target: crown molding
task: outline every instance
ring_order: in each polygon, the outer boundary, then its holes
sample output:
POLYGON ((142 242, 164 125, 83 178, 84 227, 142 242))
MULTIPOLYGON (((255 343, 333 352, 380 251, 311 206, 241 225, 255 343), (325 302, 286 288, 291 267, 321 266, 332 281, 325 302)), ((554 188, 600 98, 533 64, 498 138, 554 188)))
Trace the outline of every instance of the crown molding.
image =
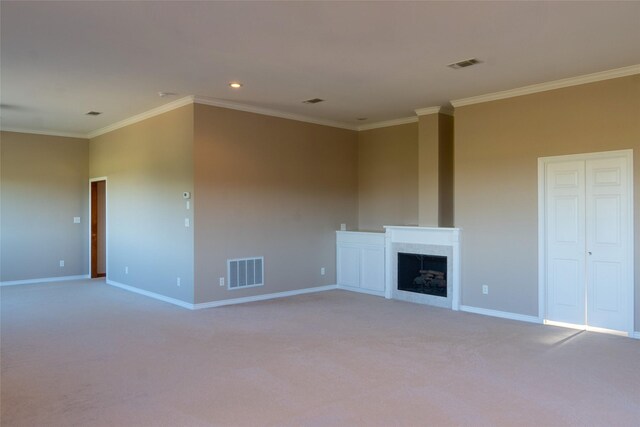
POLYGON ((626 67, 595 73, 552 81, 493 93, 450 101, 454 108, 480 103, 509 98, 541 92, 573 86, 601 81, 638 74, 640 74, 640 64, 626 67))
POLYGON ((357 127, 356 131, 362 131, 380 128, 395 126, 405 124, 418 122, 418 117, 413 116, 410 117, 395 119, 384 121, 377 122, 363 125, 357 127))
POLYGON ((195 96, 193 102, 195 103, 223 108, 270 116, 304 122, 321 125, 350 130, 358 130, 357 126, 342 122, 328 120, 318 119, 302 115, 292 113, 288 113, 276 110, 227 101, 211 98, 201 97, 195 96))
POLYGON ((96 130, 89 132, 86 136, 86 138, 93 138, 129 125, 134 124, 147 119, 173 110, 193 103, 194 101, 194 96, 187 96, 182 98, 144 112, 96 130))
POLYGON ((434 114, 443 114, 451 116, 455 115, 453 109, 447 106, 436 106, 434 107, 430 107, 422 108, 414 110, 416 115, 420 116, 434 114))
POLYGON ((84 139, 88 139, 88 136, 85 134, 65 132, 61 132, 44 130, 38 130, 15 128, 9 128, 1 127, 0 131, 4 132, 8 132, 21 133, 42 135, 62 137, 77 138, 84 139))
POLYGON ((433 106, 435 107, 430 107, 422 108, 414 110, 417 116, 436 114, 440 112, 441 108, 440 106, 433 106))

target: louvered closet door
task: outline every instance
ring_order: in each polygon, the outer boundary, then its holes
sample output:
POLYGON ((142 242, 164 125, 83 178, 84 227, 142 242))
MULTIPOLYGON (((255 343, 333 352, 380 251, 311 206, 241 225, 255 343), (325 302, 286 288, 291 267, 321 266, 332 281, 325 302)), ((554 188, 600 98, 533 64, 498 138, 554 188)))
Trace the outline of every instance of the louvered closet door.
POLYGON ((547 164, 545 177, 546 305, 546 320, 623 331, 629 329, 632 306, 629 302, 631 298, 632 279, 629 275, 630 250, 628 238, 630 234, 629 207, 630 199, 627 158, 607 158, 603 159, 590 159, 547 164))

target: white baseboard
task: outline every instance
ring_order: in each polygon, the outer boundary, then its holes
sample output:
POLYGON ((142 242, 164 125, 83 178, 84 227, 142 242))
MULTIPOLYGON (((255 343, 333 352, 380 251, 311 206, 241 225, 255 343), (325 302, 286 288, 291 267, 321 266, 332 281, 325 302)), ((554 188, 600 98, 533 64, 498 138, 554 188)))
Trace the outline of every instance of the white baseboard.
POLYGON ((132 292, 149 297, 165 302, 169 303, 185 308, 190 309, 194 309, 194 304, 166 296, 153 292, 148 291, 124 284, 110 280, 106 280, 106 284, 116 287, 132 292))
POLYGON ((633 334, 630 334, 631 337, 636 339, 640 339, 640 331, 637 331, 633 332, 633 334))
POLYGON ((462 311, 478 314, 489 316, 502 318, 532 323, 537 323, 539 324, 543 322, 537 317, 525 315, 514 313, 495 310, 481 308, 469 306, 462 305, 458 308, 462 311))
POLYGON ((342 285, 337 285, 337 289, 354 292, 362 293, 381 297, 385 297, 385 291, 377 291, 365 289, 354 287, 342 285))
POLYGON ((337 289, 337 285, 326 285, 317 287, 288 291, 268 294, 222 300, 195 304, 193 305, 193 309, 200 309, 217 307, 266 300, 287 297, 304 294, 312 293, 337 289))
POLYGON ((40 283, 47 282, 54 282, 67 281, 87 279, 91 277, 88 275, 76 275, 72 276, 61 276, 57 277, 41 278, 25 280, 6 281, 0 282, 0 286, 6 286, 23 285, 40 283))
POLYGON ((107 280, 106 283, 112 286, 169 303, 192 310, 217 307, 236 304, 286 297, 336 289, 337 285, 330 285, 283 292, 239 298, 238 298, 194 304, 159 294, 134 287, 110 280, 107 280))

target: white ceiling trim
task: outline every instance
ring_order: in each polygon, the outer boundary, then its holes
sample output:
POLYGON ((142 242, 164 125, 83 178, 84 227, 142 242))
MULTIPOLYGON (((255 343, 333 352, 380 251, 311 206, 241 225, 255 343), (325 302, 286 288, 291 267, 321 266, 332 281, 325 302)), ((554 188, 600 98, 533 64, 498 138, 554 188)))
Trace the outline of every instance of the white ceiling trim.
POLYGON ((86 137, 90 139, 121 128, 147 119, 193 103, 195 98, 192 96, 187 96, 163 105, 161 106, 133 116, 102 128, 89 132, 86 137))
POLYGON ((435 107, 430 107, 422 108, 414 110, 417 115, 420 116, 425 115, 436 114, 440 112, 441 108, 442 107, 437 106, 435 107))
POLYGON ((299 121, 351 130, 357 130, 356 126, 341 122, 319 119, 295 114, 287 113, 275 110, 215 99, 190 95, 126 119, 88 133, 84 138, 94 138, 101 135, 118 129, 127 126, 190 104, 195 103, 242 111, 264 115, 299 121))
POLYGON ((438 113, 448 115, 453 117, 454 113, 453 109, 447 106, 438 106, 436 107, 430 107, 422 108, 414 110, 417 115, 420 116, 425 115, 436 114, 438 113))
POLYGON ((418 117, 414 116, 409 117, 383 121, 362 125, 357 127, 357 131, 362 131, 380 128, 400 125, 405 124, 418 122, 418 117))
POLYGON ((601 72, 547 82, 493 93, 450 101, 454 108, 480 103, 509 98, 541 92, 573 86, 617 78, 638 74, 640 74, 640 64, 601 72))
POLYGON ((37 130, 17 128, 8 128, 3 127, 0 130, 4 132, 12 132, 19 133, 34 134, 51 136, 66 137, 75 138, 88 139, 87 135, 78 133, 61 132, 44 130, 37 130))
POLYGON ((195 103, 253 113, 304 122, 351 130, 358 130, 357 126, 346 123, 335 121, 314 118, 302 115, 294 114, 271 109, 226 101, 211 98, 199 97, 195 96, 194 101, 195 103))

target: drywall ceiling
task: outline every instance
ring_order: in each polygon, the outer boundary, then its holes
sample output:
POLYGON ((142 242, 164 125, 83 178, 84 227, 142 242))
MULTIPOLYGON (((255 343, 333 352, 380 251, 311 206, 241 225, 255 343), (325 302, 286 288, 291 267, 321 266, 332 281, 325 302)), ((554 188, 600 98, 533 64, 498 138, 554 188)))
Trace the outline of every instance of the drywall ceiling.
POLYGON ((446 105, 449 101, 544 82, 640 64, 640 2, 132 2, 22 2, 2 1, 0 8, 1 126, 5 128, 85 134, 190 94, 336 122, 350 126, 411 116, 416 108, 446 105), (448 69, 447 64, 472 57, 480 59, 482 64, 458 70, 448 69), (233 91, 227 83, 240 80, 245 86, 233 91), (305 104, 301 101, 318 97, 327 101, 317 104, 305 104), (177 93, 175 97, 158 98, 159 90, 177 93), (104 113, 93 118, 84 114, 91 109, 104 113))

